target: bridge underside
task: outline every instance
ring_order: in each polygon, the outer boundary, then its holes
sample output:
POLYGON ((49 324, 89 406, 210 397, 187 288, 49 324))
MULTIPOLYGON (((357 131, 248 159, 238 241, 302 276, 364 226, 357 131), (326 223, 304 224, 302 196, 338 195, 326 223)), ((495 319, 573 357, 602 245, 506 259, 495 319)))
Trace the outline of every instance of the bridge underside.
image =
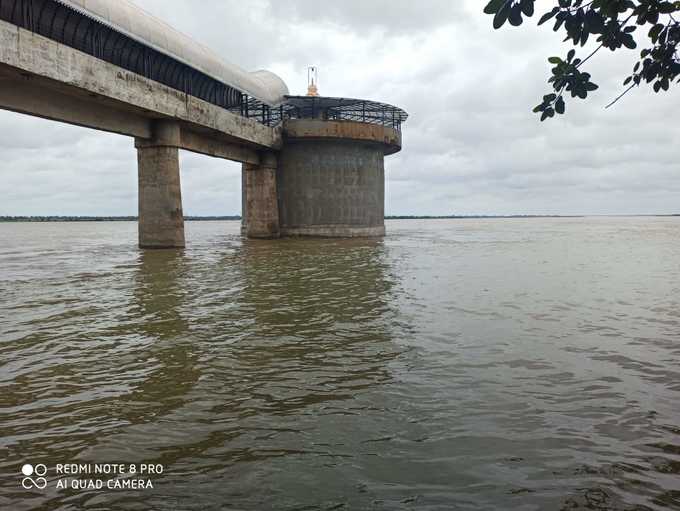
MULTIPOLYGON (((155 117, 143 110, 87 93, 75 91, 59 83, 39 76, 29 75, 16 69, 0 65, 0 108, 7 110, 103 131, 120 134, 142 139, 152 139, 154 130, 154 124, 170 118, 155 117)), ((260 150, 228 135, 222 135, 209 129, 178 122, 181 129, 180 137, 177 141, 178 148, 210 156, 250 163, 258 163, 260 159, 260 150)))

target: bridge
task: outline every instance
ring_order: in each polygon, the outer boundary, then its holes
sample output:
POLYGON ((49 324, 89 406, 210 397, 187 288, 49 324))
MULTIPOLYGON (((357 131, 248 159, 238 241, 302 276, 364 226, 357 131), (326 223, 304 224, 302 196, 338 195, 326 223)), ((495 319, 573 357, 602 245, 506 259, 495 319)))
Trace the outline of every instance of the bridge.
POLYGON ((0 108, 134 138, 138 159, 139 245, 144 248, 172 248, 185 246, 179 162, 179 149, 242 163, 242 232, 250 238, 274 238, 285 236, 380 236, 384 234, 384 156, 401 150, 401 126, 408 116, 403 110, 388 104, 358 99, 318 97, 312 87, 308 96, 291 96, 283 79, 268 71, 246 72, 126 0, 0 0, 0 108))

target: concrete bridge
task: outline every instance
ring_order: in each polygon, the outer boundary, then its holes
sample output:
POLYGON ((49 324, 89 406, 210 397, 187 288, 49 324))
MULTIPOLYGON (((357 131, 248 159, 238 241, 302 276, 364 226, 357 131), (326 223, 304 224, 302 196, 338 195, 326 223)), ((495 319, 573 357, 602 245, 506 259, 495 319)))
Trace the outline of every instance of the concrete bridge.
POLYGON ((0 108, 133 137, 138 155, 139 244, 144 248, 184 247, 185 242, 179 166, 179 149, 243 163, 243 233, 250 237, 309 236, 378 236, 384 234, 384 156, 401 150, 401 125, 408 115, 399 108, 371 101, 313 96, 290 96, 284 81, 269 71, 246 72, 125 0, 0 0, 0 108))

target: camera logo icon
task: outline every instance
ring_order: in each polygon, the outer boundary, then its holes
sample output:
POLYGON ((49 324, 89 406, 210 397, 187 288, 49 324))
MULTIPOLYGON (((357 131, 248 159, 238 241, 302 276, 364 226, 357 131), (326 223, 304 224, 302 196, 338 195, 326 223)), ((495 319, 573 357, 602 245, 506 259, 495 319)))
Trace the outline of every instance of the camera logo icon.
POLYGON ((26 489, 34 489, 33 488, 41 490, 46 488, 47 484, 47 479, 44 477, 47 473, 47 467, 43 464, 38 464, 34 466, 31 464, 24 464, 20 470, 24 477, 21 482, 23 488, 26 489))

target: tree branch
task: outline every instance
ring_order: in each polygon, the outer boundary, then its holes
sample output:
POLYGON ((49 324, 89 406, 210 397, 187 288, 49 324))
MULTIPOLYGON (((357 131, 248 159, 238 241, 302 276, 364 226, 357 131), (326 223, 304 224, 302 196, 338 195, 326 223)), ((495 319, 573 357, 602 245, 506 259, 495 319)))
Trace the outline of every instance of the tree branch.
POLYGON ((617 102, 631 90, 637 85, 635 84, 631 84, 626 90, 610 103, 609 104, 605 106, 605 109, 609 108, 617 102))

